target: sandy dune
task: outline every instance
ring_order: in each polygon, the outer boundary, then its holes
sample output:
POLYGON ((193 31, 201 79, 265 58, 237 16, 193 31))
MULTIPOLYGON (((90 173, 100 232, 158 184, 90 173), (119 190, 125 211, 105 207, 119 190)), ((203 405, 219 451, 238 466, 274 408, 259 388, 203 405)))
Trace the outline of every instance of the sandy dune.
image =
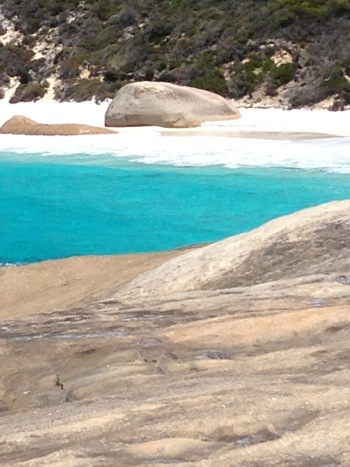
POLYGON ((2 270, 0 277, 1 296, 5 298, 0 329, 0 464, 12 466, 154 466, 168 465, 212 467, 293 466, 350 466, 350 324, 349 223, 346 212, 350 212, 350 201, 332 203, 277 220, 247 234, 187 252, 114 258, 78 258, 2 270), (252 259, 257 276, 243 273, 242 265, 247 266, 252 259), (175 262, 180 262, 183 268, 178 275, 173 269, 175 262))

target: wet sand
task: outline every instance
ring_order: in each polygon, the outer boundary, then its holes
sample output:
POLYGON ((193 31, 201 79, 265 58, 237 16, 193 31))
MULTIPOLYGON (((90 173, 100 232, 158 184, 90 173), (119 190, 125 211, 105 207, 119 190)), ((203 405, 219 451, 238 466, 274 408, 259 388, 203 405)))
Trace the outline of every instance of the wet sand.
POLYGON ((280 131, 241 131, 233 129, 224 129, 210 130, 203 127, 197 129, 179 130, 174 129, 161 131, 161 136, 174 136, 193 137, 193 136, 212 137, 241 138, 274 140, 288 140, 292 141, 331 138, 335 137, 335 135, 323 133, 280 131))

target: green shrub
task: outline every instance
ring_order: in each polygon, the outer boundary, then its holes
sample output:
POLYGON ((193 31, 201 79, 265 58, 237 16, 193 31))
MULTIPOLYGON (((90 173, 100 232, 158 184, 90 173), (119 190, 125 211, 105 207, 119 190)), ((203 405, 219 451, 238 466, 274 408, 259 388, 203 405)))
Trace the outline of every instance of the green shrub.
POLYGON ((24 68, 18 70, 18 75, 20 84, 26 85, 27 84, 31 81, 31 78, 28 70, 24 68))
POLYGON ((5 73, 11 77, 19 77, 21 81, 25 84, 30 80, 29 74, 28 74, 31 67, 31 61, 33 56, 33 52, 19 45, 9 44, 0 48, 0 73, 5 73))
POLYGON ((257 85, 263 81, 263 73, 262 68, 264 63, 260 56, 256 54, 250 56, 249 61, 244 62, 237 61, 234 68, 234 73, 230 80, 230 92, 234 98, 239 98, 251 94, 255 89, 257 85))
POLYGON ((256 53, 248 54, 248 61, 236 62, 234 73, 230 81, 230 90, 233 96, 233 97, 240 98, 253 92, 258 85, 266 81, 268 86, 268 94, 273 95, 277 88, 289 82, 294 78, 298 65, 295 63, 287 63, 279 65, 276 65, 273 60, 256 53))
POLYGON ((38 82, 33 82, 28 84, 25 89, 22 95, 22 101, 24 102, 28 102, 37 100, 45 96, 47 90, 48 84, 47 82, 40 83, 38 82))
POLYGON ((123 28, 125 28, 133 25, 137 23, 138 17, 135 11, 128 5, 127 5, 117 14, 110 17, 107 22, 108 25, 119 26, 123 28))
POLYGON ((104 81, 109 82, 115 83, 116 82, 119 80, 120 74, 118 70, 111 69, 107 69, 103 74, 104 81))
POLYGON ((72 101, 81 102, 89 100, 95 98, 97 102, 101 102, 107 98, 113 98, 118 90, 124 85, 128 83, 128 81, 122 80, 118 80, 114 82, 101 82, 99 79, 95 78, 93 79, 88 79, 72 80, 66 83, 65 93, 64 97, 72 101))
POLYGON ((188 83, 188 86, 206 90, 224 96, 228 95, 228 89, 224 77, 218 73, 210 76, 196 79, 192 80, 188 83))
POLYGON ((271 70, 271 74, 270 75, 272 79, 276 84, 278 87, 282 85, 286 84, 291 81, 294 77, 297 69, 298 67, 296 63, 286 63, 278 66, 274 66, 271 70))
POLYGON ((22 84, 18 86, 14 94, 10 99, 10 103, 25 102, 30 102, 35 101, 45 96, 47 90, 48 84, 45 80, 44 82, 32 82, 28 84, 22 84))
POLYGON ((80 64, 76 59, 74 56, 68 58, 64 60, 60 63, 60 68, 59 72, 60 78, 65 79, 63 80, 74 78, 79 76, 80 74, 80 64))
POLYGON ((101 84, 101 80, 97 79, 87 79, 73 80, 67 83, 66 92, 66 96, 69 100, 73 100, 79 102, 90 100, 96 95, 101 84))
POLYGON ((173 28, 173 26, 170 22, 162 21, 161 21, 154 24, 152 24, 145 29, 145 34, 148 38, 148 41, 152 43, 157 44, 161 42, 164 38, 170 34, 173 28))
POLYGON ((341 95, 345 93, 350 93, 350 84, 346 78, 343 76, 339 75, 337 76, 333 76, 329 78, 322 82, 320 86, 325 89, 331 94, 339 94, 341 95))
POLYGON ((273 0, 271 3, 272 8, 280 11, 282 10, 286 12, 293 13, 300 15, 305 15, 315 17, 323 17, 328 14, 332 12, 342 11, 346 11, 350 10, 350 0, 273 0))

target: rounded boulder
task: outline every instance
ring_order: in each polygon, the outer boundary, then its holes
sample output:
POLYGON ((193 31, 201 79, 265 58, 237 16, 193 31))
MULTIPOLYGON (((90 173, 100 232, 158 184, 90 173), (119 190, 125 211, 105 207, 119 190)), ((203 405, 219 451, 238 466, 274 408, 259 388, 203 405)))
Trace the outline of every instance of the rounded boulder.
POLYGON ((82 124, 44 124, 38 123, 24 116, 14 116, 6 122, 3 125, 0 129, 0 134, 34 135, 47 136, 53 136, 86 135, 109 134, 116 134, 113 130, 82 124))
POLYGON ((240 113, 231 101, 225 99, 221 96, 205 90, 161 82, 138 82, 128 84, 120 89, 106 111, 105 120, 105 126, 110 127, 155 126, 170 128, 184 128, 195 127, 207 121, 230 120, 240 118, 240 113))

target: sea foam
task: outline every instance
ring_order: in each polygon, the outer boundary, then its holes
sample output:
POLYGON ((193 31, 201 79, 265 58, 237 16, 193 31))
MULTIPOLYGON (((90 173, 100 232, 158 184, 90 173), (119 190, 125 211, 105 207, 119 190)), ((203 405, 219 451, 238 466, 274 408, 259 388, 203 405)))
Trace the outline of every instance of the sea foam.
MULTIPOLYGON (((336 113, 323 110, 300 110, 286 111, 278 109, 241 109, 242 118, 234 121, 208 122, 198 130, 185 130, 180 134, 176 131, 171 130, 164 133, 164 129, 152 127, 117 129, 120 134, 112 135, 54 137, 1 135, 0 140, 0 155, 20 154, 24 155, 61 156, 62 163, 70 156, 85 155, 85 162, 103 163, 101 156, 147 164, 162 164, 176 166, 221 166, 233 169, 243 167, 277 167, 320 170, 342 173, 350 173, 350 130, 349 123, 350 111, 336 113), (305 134, 302 139, 291 137, 292 133, 305 134), (325 135, 321 138, 313 138, 312 134, 325 135)), ((33 104, 20 104, 12 105, 2 101, 0 105, 1 116, 0 125, 14 114, 23 114, 40 122, 55 123, 79 122, 102 126, 108 101, 98 105, 92 102, 72 103, 40 102, 33 104)))
POLYGON ((136 136, 129 134, 120 135, 52 137, 3 135, 0 139, 0 154, 13 154, 51 156, 61 156, 63 163, 68 156, 81 155, 90 156, 92 162, 98 163, 100 156, 108 156, 119 159, 148 164, 161 164, 177 166, 211 166, 216 165, 234 169, 242 167, 276 167, 323 170, 341 173, 350 173, 350 138, 346 137, 296 141, 288 140, 275 140, 221 137, 197 136, 186 137, 178 136, 169 136, 165 137, 145 132, 136 136))

